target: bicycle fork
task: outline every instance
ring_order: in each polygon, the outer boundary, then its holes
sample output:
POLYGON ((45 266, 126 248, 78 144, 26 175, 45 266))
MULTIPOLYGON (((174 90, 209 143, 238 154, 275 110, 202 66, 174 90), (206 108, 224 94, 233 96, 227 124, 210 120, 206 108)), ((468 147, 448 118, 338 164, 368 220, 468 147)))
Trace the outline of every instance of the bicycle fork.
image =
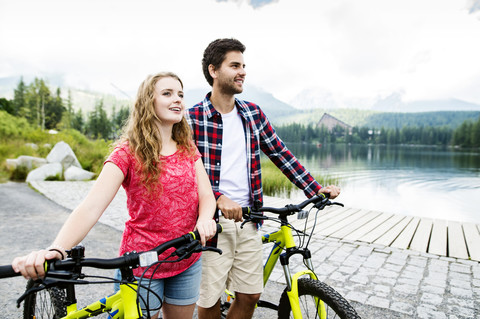
MULTIPOLYGON (((282 267, 283 268, 287 285, 287 295, 289 299, 290 304, 292 313, 295 319, 303 318, 300 306, 299 292, 298 281, 300 277, 308 275, 312 280, 319 280, 313 270, 313 265, 310 258, 305 258, 304 252, 310 255, 310 250, 308 250, 294 252, 304 255, 304 260, 307 265, 307 269, 300 271, 296 273, 292 276, 289 266, 288 257, 288 252, 284 253, 280 256, 282 267)), ((323 301, 315 296, 314 299, 315 301, 316 311, 320 319, 326 319, 326 313, 323 301)))
MULTIPOLYGON (((312 280, 319 280, 313 270, 314 268, 311 259, 311 252, 306 248, 301 250, 297 248, 293 240, 292 231, 290 227, 285 225, 281 225, 282 231, 270 234, 263 237, 263 242, 275 242, 270 255, 265 266, 264 277, 264 285, 267 282, 273 268, 279 257, 283 269, 287 286, 287 295, 289 299, 293 316, 297 319, 302 317, 300 306, 298 284, 298 280, 300 277, 308 275, 312 280), (289 265, 289 258, 297 254, 301 254, 308 269, 306 269, 296 273, 292 276, 289 265), (280 254, 280 253, 285 246, 287 251, 280 254), (283 232, 283 236, 279 235, 283 232)), ((323 301, 316 297, 315 298, 315 305, 320 319, 326 319, 326 312, 323 301)))

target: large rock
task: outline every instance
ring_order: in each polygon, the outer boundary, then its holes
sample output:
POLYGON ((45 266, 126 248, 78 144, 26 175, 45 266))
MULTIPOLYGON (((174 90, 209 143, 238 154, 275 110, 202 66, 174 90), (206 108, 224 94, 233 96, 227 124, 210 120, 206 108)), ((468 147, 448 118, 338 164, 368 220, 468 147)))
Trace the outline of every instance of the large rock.
POLYGON ((65 170, 64 173, 64 177, 65 181, 84 181, 89 180, 93 178, 95 174, 91 172, 82 169, 75 166, 71 166, 65 170))
POLYGON ((56 144, 47 156, 47 163, 61 163, 64 169, 66 169, 71 166, 75 166, 82 169, 81 164, 80 164, 73 151, 67 143, 61 141, 56 144))
POLYGON ((29 170, 39 167, 47 163, 47 160, 43 158, 36 157, 30 156, 22 155, 15 159, 7 159, 6 162, 8 168, 13 170, 20 166, 24 166, 29 170))
POLYGON ((44 165, 29 172, 27 176, 26 181, 27 183, 33 181, 43 181, 47 179, 48 178, 56 177, 60 177, 61 178, 63 170, 62 165, 63 164, 57 163, 49 163, 44 165))

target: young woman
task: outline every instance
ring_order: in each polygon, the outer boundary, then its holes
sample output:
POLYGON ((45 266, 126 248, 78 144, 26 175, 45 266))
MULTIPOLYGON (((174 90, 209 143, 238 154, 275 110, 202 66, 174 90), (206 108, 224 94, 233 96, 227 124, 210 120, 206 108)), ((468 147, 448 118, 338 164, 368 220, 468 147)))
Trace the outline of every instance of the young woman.
MULTIPOLYGON (((215 234, 216 227, 213 217, 216 204, 208 177, 202 163, 200 154, 192 142, 190 129, 184 117, 183 85, 179 77, 172 73, 161 73, 148 77, 140 86, 135 104, 123 134, 113 151, 105 162, 101 173, 85 200, 74 210, 65 223, 51 246, 44 250, 35 251, 25 256, 15 258, 12 265, 16 272, 21 272, 24 277, 34 279, 44 276, 43 264, 46 259, 65 258, 65 248, 73 247, 79 243, 96 223, 116 194, 121 184, 125 188, 130 219, 126 222, 120 249, 120 254, 133 250, 140 251, 150 250, 163 242, 177 237, 194 229, 198 229, 203 244, 215 234)), ((163 318, 192 318, 200 284, 201 272, 201 260, 199 254, 181 262, 163 264, 154 274, 152 270, 147 271, 145 278, 154 278, 152 286, 156 293, 164 298, 163 308, 163 318)), ((134 271, 135 276, 141 276, 145 269, 139 268, 134 271)), ((152 303, 150 297, 150 307, 159 306, 152 303)), ((154 313, 153 318, 157 317, 159 313, 154 313)))

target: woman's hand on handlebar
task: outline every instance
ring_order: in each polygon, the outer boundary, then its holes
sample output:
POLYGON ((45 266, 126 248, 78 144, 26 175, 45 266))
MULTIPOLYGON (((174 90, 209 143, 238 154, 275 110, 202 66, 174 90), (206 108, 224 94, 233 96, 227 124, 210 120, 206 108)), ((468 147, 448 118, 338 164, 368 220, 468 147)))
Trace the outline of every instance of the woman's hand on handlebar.
POLYGON ((218 209, 222 212, 223 216, 227 219, 232 219, 236 222, 242 221, 242 208, 240 205, 224 195, 221 195, 217 200, 217 205, 218 209))
POLYGON ((202 246, 206 246, 206 241, 210 239, 215 236, 217 229, 217 227, 214 219, 209 219, 201 220, 203 219, 198 219, 195 229, 199 232, 201 240, 202 246))
POLYGON ((55 259, 63 259, 60 253, 56 251, 42 250, 34 251, 27 255, 20 257, 15 258, 12 263, 12 267, 16 273, 21 273, 26 279, 30 279, 36 280, 45 276, 45 261, 55 259))
POLYGON ((319 193, 328 194, 330 199, 334 199, 338 196, 339 196, 341 191, 339 187, 334 185, 330 185, 320 189, 319 193))

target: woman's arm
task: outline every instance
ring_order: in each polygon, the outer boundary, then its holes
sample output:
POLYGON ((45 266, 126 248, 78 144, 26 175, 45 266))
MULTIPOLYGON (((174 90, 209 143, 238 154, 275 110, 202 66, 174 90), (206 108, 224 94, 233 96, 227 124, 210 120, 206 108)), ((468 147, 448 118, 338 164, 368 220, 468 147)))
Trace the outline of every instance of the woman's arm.
POLYGON ((213 219, 214 214, 216 207, 216 203, 215 199, 209 179, 201 159, 200 157, 195 163, 196 174, 197 178, 198 191, 199 199, 199 216, 197 222, 196 228, 200 233, 202 245, 205 245, 207 240, 211 238, 215 235, 216 229, 216 225, 213 219))
POLYGON ((115 196, 124 178, 122 171, 113 163, 107 162, 104 166, 94 185, 80 205, 72 212, 62 227, 50 248, 55 249, 55 251, 43 250, 35 251, 25 256, 15 258, 12 263, 13 269, 17 272, 21 272, 24 277, 29 278, 36 279, 44 276, 44 261, 46 260, 65 257, 65 249, 70 249, 82 241, 101 216, 115 196))

